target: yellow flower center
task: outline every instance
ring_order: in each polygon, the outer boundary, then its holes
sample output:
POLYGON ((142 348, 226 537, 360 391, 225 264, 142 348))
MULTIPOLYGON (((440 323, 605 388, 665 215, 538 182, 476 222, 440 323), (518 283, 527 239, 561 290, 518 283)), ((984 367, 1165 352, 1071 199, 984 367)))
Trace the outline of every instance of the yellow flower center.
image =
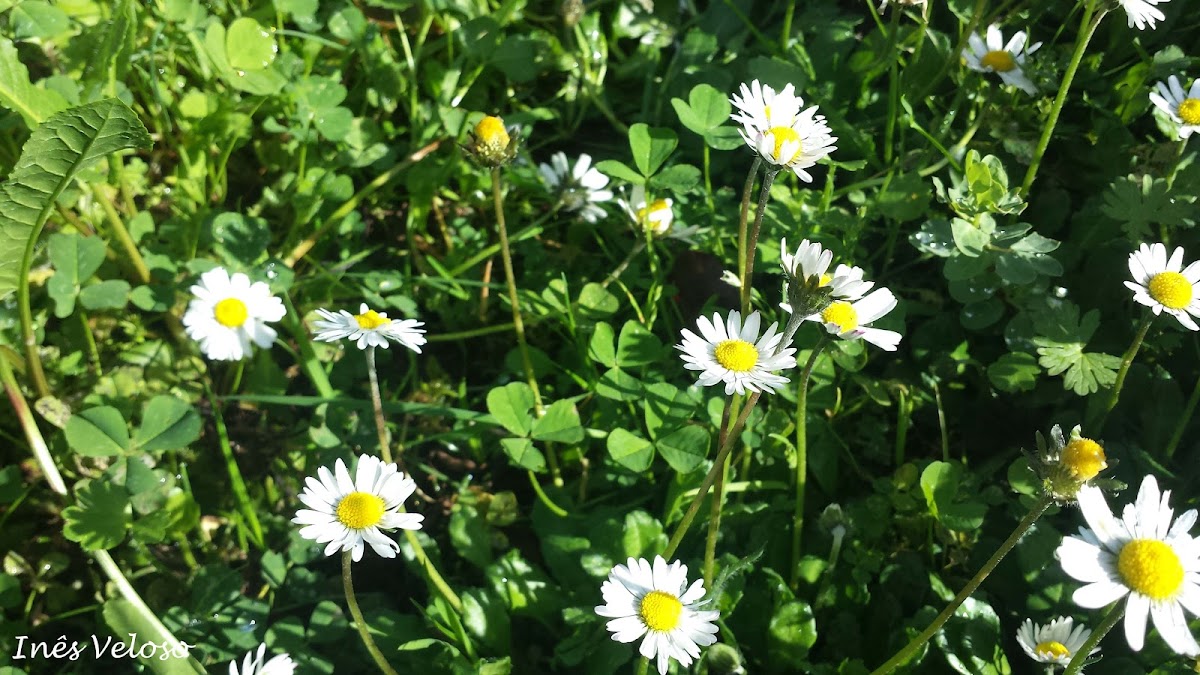
POLYGON ((1181 274, 1177 272, 1165 271, 1155 275, 1149 280, 1148 287, 1149 293, 1153 299, 1170 309, 1182 309, 1191 303, 1193 292, 1192 284, 1181 274))
POLYGON ((642 598, 639 609, 639 614, 646 626, 651 630, 665 632, 673 630, 678 626, 682 612, 683 605, 677 597, 669 593, 656 590, 648 593, 642 598))
POLYGON ((475 126, 474 133, 480 143, 498 151, 507 148, 510 141, 510 137, 501 118, 494 116, 486 116, 475 126))
POLYGON ((661 220, 663 210, 670 210, 670 205, 666 199, 658 199, 639 209, 636 214, 639 223, 643 225, 650 224, 652 217, 656 216, 661 220))
POLYGON ((1182 587, 1184 578, 1184 569, 1178 556, 1169 544, 1155 539, 1135 539, 1124 545, 1119 554, 1117 568, 1126 586, 1133 590, 1154 600, 1164 600, 1177 594, 1182 587))
POLYGON ((840 334, 858 327, 858 321, 857 312, 849 302, 841 301, 834 301, 821 314, 822 320, 826 323, 832 323, 838 326, 840 334))
POLYGON ((778 126, 770 129, 768 133, 772 134, 774 141, 774 151, 773 155, 777 163, 784 164, 788 164, 797 156, 801 153, 802 149, 801 139, 798 133, 790 127, 778 126), (795 150, 787 156, 782 155, 785 145, 794 144, 789 146, 795 150))
POLYGON ((336 508, 336 516, 339 522, 351 529, 363 529, 376 525, 380 522, 385 511, 385 505, 383 499, 374 494, 362 492, 353 492, 348 494, 340 500, 336 508))
POLYGON ((1057 659, 1070 656, 1070 652, 1068 648, 1060 642, 1054 641, 1048 641, 1037 644, 1034 651, 1040 656, 1057 659))
POLYGON ((981 66, 991 69, 996 72, 1007 72, 1016 68, 1016 63, 1013 57, 1009 52, 1002 50, 998 50, 989 52, 981 58, 980 62, 981 66))
POLYGON ((236 298, 227 298, 218 302, 214 308, 214 318, 222 325, 226 327, 233 328, 242 326, 248 318, 248 311, 244 302, 236 298))
POLYGON ((1191 125, 1200 125, 1200 99, 1192 98, 1187 98, 1180 103, 1178 107, 1177 113, 1184 124, 1191 125))
POLYGON ((382 316, 374 310, 368 310, 367 312, 353 316, 359 327, 365 330, 372 330, 384 325, 391 323, 391 320, 382 316))
POLYGON ((1077 479, 1085 481, 1095 477, 1101 471, 1107 467, 1106 458, 1103 448, 1095 441, 1085 438, 1078 438, 1067 444, 1062 453, 1061 462, 1077 479))
POLYGON ((739 339, 721 341, 715 348, 714 356, 720 365, 732 371, 739 372, 748 372, 754 367, 758 359, 758 352, 754 345, 739 339))
POLYGON ((824 287, 830 284, 832 280, 832 275, 826 273, 820 274, 819 280, 818 287, 824 287))

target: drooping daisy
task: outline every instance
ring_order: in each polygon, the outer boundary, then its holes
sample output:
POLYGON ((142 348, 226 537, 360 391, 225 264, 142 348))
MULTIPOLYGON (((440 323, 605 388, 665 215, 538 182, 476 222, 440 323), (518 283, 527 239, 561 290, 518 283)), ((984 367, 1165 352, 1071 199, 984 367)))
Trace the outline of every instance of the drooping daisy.
POLYGON ((256 651, 248 652, 244 658, 240 671, 235 660, 229 664, 229 675, 292 675, 297 667, 288 654, 280 654, 263 663, 265 657, 266 645, 262 643, 256 651))
POLYGON ((620 199, 619 204, 638 228, 650 233, 655 237, 660 237, 666 235, 670 229, 674 219, 674 215, 672 210, 673 202, 670 198, 661 198, 647 203, 645 187, 636 184, 632 189, 628 200, 620 199))
POLYGON ((300 531, 301 536, 327 545, 324 552, 327 556, 339 551, 352 551, 352 559, 356 562, 360 560, 367 543, 383 558, 394 558, 399 545, 381 531, 397 529, 420 530, 423 515, 399 512, 405 500, 417 489, 414 480, 400 471, 395 463, 384 463, 377 458, 363 454, 359 458, 353 481, 343 461, 338 459, 332 472, 326 466, 318 469, 318 478, 306 477, 306 488, 299 498, 309 509, 299 509, 291 522, 305 526, 300 531))
POLYGON ((1015 86, 1029 94, 1036 94, 1037 89, 1021 70, 1027 56, 1035 52, 1043 44, 1039 42, 1027 47, 1027 34, 1023 31, 1017 31, 1005 45, 1000 27, 994 24, 988 27, 986 34, 986 42, 975 33, 969 37, 969 50, 963 54, 966 65, 973 70, 981 72, 994 72, 999 74, 1004 83, 1015 86))
POLYGON ((1128 27, 1135 27, 1139 30, 1144 30, 1147 25, 1152 29, 1156 28, 1156 21, 1165 20, 1165 15, 1154 5, 1164 4, 1170 0, 1118 0, 1127 13, 1128 27))
POLYGON ((388 348, 389 342, 393 340, 418 353, 426 342, 424 335, 423 322, 410 319, 398 320, 389 319, 386 313, 380 313, 370 309, 366 303, 361 303, 359 314, 353 315, 344 309, 335 314, 322 308, 316 311, 323 318, 314 322, 314 327, 317 331, 314 337, 317 341, 333 342, 343 339, 354 341, 359 349, 378 347, 388 348))
MULTIPOLYGON (((1037 625, 1027 618, 1017 630, 1018 643, 1030 658, 1039 663, 1061 666, 1066 666, 1091 635, 1091 631, 1083 626, 1073 626, 1073 619, 1068 617, 1060 617, 1044 625, 1037 625)), ((1099 649, 1093 649, 1091 653, 1095 654, 1099 649)))
POLYGON ((552 192, 557 194, 564 209, 569 212, 579 212, 581 218, 590 223, 595 223, 607 213, 597 203, 612 200, 613 192, 607 189, 609 178, 590 165, 592 158, 587 154, 581 154, 573 166, 569 165, 566 155, 562 152, 556 152, 551 158, 551 164, 539 164, 539 172, 552 192))
POLYGON ((726 394, 752 392, 772 392, 790 380, 773 372, 795 368, 794 348, 790 347, 777 351, 782 335, 777 332, 778 324, 772 323, 760 339, 759 334, 761 315, 752 311, 743 325, 740 313, 732 309, 724 322, 717 313, 710 319, 701 315, 697 320, 700 336, 687 329, 682 330, 683 342, 675 347, 680 350, 687 369, 701 371, 697 383, 702 386, 710 386, 724 381, 726 394))
POLYGON ((731 96, 731 103, 741 111, 731 117, 742 124, 739 132, 747 144, 770 164, 791 169, 801 180, 812 182, 812 176, 805 170, 836 149, 837 138, 832 136, 824 116, 817 114, 818 107, 814 105, 801 111, 803 100, 795 94, 793 85, 789 84, 779 93, 755 80, 751 85, 741 84, 740 95, 731 96))
POLYGON ((828 332, 846 340, 864 339, 887 351, 895 351, 902 337, 898 332, 870 327, 871 323, 884 316, 897 306, 897 300, 889 289, 879 288, 864 297, 853 301, 843 300, 835 300, 820 312, 805 317, 805 321, 815 321, 823 323, 828 332))
POLYGON ((1129 258, 1129 268, 1134 280, 1124 282, 1127 287, 1134 291, 1134 301, 1149 307, 1156 315, 1165 312, 1177 318, 1182 325, 1193 331, 1200 330, 1192 316, 1200 317, 1200 288, 1196 287, 1200 279, 1200 260, 1183 268, 1183 247, 1177 247, 1168 259, 1165 246, 1161 243, 1149 245, 1143 243, 1129 258))
POLYGON ((1156 86, 1156 91, 1152 91, 1149 95, 1150 100, 1179 126, 1179 139, 1188 139, 1193 132, 1200 131, 1200 79, 1193 80, 1190 90, 1185 92, 1178 78, 1173 75, 1168 78, 1168 83, 1158 82, 1156 86))
POLYGON ((666 675, 671 657, 687 668, 700 654, 700 647, 713 644, 716 640, 718 611, 698 609, 698 602, 705 594, 703 579, 698 579, 689 587, 687 583, 687 567, 678 561, 669 564, 660 556, 656 556, 652 564, 644 559, 629 558, 626 565, 615 565, 601 589, 605 604, 595 608, 597 615, 611 619, 606 625, 614 641, 628 644, 644 636, 639 649, 640 654, 648 659, 656 659, 659 675, 666 675))
POLYGON ((1126 639, 1133 650, 1138 651, 1143 647, 1148 615, 1166 643, 1177 653, 1194 656, 1200 653, 1200 646, 1190 633, 1183 609, 1194 615, 1200 614, 1200 543, 1188 533, 1197 520, 1197 511, 1189 510, 1172 519, 1173 511, 1168 504, 1170 491, 1160 493, 1155 477, 1147 475, 1142 482, 1135 503, 1126 506, 1120 519, 1111 512, 1100 489, 1089 485, 1078 490, 1079 509, 1090 528, 1080 528, 1078 536, 1066 537, 1055 554, 1069 576, 1087 584, 1073 592, 1074 601, 1085 608, 1096 609, 1128 596, 1124 618, 1126 639))
POLYGON ((229 274, 224 268, 217 267, 201 275, 199 283, 190 289, 194 297, 190 302, 182 321, 188 336, 195 340, 206 357, 213 360, 240 360, 250 355, 252 343, 264 348, 271 346, 278 333, 266 323, 280 321, 287 312, 280 298, 273 297, 267 284, 263 282, 251 283, 249 277, 242 273, 229 274))

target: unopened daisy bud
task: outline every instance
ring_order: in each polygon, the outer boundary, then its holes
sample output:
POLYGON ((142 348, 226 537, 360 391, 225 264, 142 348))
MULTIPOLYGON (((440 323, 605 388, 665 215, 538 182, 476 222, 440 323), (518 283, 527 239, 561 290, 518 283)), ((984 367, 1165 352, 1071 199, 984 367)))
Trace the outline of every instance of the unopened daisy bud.
POLYGON ((1081 429, 1078 425, 1072 429, 1069 439, 1064 438, 1060 425, 1054 425, 1051 430, 1049 444, 1039 431, 1036 436, 1039 453, 1028 457, 1031 467, 1042 480, 1044 489, 1058 501, 1074 501, 1081 487, 1094 479, 1109 465, 1101 443, 1082 436, 1081 429))
POLYGON ((705 656, 704 661, 709 675, 743 675, 746 671, 742 664, 741 656, 734 647, 721 643, 716 643, 709 648, 705 656))
POLYGON ((515 157, 520 138, 515 127, 506 128, 502 119, 496 116, 487 116, 478 122, 471 133, 470 144, 463 147, 480 164, 491 167, 497 167, 507 163, 515 157))
POLYGON ((851 527, 851 523, 849 518, 840 505, 836 503, 831 503, 823 511, 818 520, 818 524, 824 529, 828 530, 834 537, 839 539, 845 535, 851 527))
POLYGON ((1062 465, 1078 479, 1084 481, 1092 479, 1108 466, 1103 449, 1096 441, 1081 437, 1074 437, 1063 450, 1061 459, 1062 465))
POLYGON ((832 252, 824 249, 819 243, 803 240, 794 253, 790 252, 785 239, 780 242, 780 260, 785 279, 785 302, 780 305, 787 312, 805 316, 819 312, 830 304, 832 296, 831 277, 827 272, 833 256, 832 252))

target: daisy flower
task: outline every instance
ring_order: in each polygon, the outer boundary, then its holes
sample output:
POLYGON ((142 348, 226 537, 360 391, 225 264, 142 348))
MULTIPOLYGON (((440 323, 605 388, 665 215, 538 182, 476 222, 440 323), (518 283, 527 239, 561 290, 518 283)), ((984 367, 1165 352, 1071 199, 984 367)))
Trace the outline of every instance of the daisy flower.
POLYGON ((399 549, 398 544, 380 531, 395 529, 417 530, 421 528, 422 515, 401 512, 402 503, 417 489, 414 480, 400 471, 395 463, 384 463, 377 458, 364 454, 359 457, 356 473, 353 481, 343 461, 338 459, 332 472, 326 466, 318 469, 318 479, 306 477, 306 486, 299 498, 309 509, 299 509, 291 522, 305 526, 299 531, 302 537, 326 544, 325 555, 333 555, 337 550, 352 551, 352 561, 360 561, 367 542, 383 558, 393 558, 399 549))
POLYGON ((1154 476, 1148 475, 1143 479, 1135 503, 1126 506, 1120 519, 1111 512, 1100 489, 1089 485, 1078 490, 1079 509, 1090 528, 1080 528, 1078 536, 1066 537, 1055 554, 1069 576, 1087 584, 1073 592, 1073 600, 1081 606, 1095 610, 1127 596, 1124 618, 1126 639, 1133 650, 1138 651, 1143 647, 1148 616, 1164 640, 1176 653, 1192 656, 1200 654, 1200 647, 1189 631, 1184 609, 1194 615, 1200 613, 1200 544, 1188 533, 1198 518, 1196 510, 1188 510, 1173 520, 1173 511, 1168 505, 1170 491, 1160 493, 1154 476))
POLYGON ((1026 57, 1036 51, 1042 43, 1038 42, 1026 48, 1027 36, 1024 31, 1017 31, 1005 45, 1000 27, 994 24, 988 27, 986 34, 986 42, 975 33, 969 37, 969 50, 963 54, 966 65, 971 69, 980 72, 993 72, 998 73, 1004 83, 1015 86, 1029 94, 1036 94, 1036 87, 1022 72, 1026 57))
POLYGON ((670 230, 674 218, 672 209, 673 201, 668 198, 661 198, 648 203, 646 199, 646 192, 644 187, 640 185, 634 185, 628 200, 619 200, 620 205, 637 227, 650 233, 657 238, 663 236, 670 230))
MULTIPOLYGON (((1060 617, 1044 625, 1037 625, 1027 618, 1016 632, 1018 642, 1027 655, 1036 662, 1056 666, 1066 666, 1091 635, 1091 631, 1083 626, 1073 626, 1073 619, 1066 617, 1060 617)), ((1093 649, 1090 655, 1096 653, 1099 649, 1093 649)))
POLYGON ((251 283, 247 275, 240 273, 230 274, 224 268, 218 267, 201 274, 200 283, 191 287, 192 299, 182 320, 189 337, 198 342, 201 350, 208 359, 237 361, 245 358, 252 352, 251 343, 263 348, 270 347, 278 334, 265 323, 280 321, 287 312, 281 300, 272 296, 268 285, 263 282, 251 283))
POLYGON ((897 306, 897 299, 887 288, 879 288, 864 297, 854 300, 835 300, 820 312, 808 316, 803 320, 822 322, 829 333, 848 340, 863 339, 887 351, 895 351, 902 337, 900 333, 890 330, 871 328, 870 324, 887 314, 897 306))
POLYGON ((839 264, 825 285, 830 288, 832 297, 836 300, 845 300, 852 301, 860 299, 874 286, 873 282, 863 280, 864 272, 860 267, 839 264))
POLYGON ((687 583, 687 567, 678 561, 669 564, 660 556, 656 556, 652 564, 645 559, 629 558, 626 565, 615 565, 601 589, 605 604, 595 608, 597 615, 611 619, 606 626, 615 642, 630 643, 644 636, 638 652, 648 659, 656 659, 660 675, 667 673, 671 657, 687 668, 700 654, 700 647, 715 643, 718 629, 714 623, 720 612, 699 610, 698 602, 705 594, 703 579, 698 579, 689 587, 687 583))
POLYGON ((609 183, 609 178, 591 166, 592 158, 587 154, 580 154, 573 167, 569 165, 566 155, 562 152, 558 152, 551 157, 551 164, 539 164, 539 172, 549 188, 559 196, 563 208, 569 212, 577 211, 586 222, 594 223, 608 214, 596 202, 605 202, 613 199, 613 192, 605 188, 609 183))
POLYGON ((747 144, 764 159, 776 166, 789 168, 803 181, 812 182, 812 176, 805 170, 836 149, 836 137, 832 136, 824 116, 817 114, 818 107, 814 105, 801 111, 803 100, 795 94, 794 87, 790 84, 777 93, 770 87, 755 80, 749 85, 741 84, 740 95, 731 96, 731 103, 741 111, 731 117, 743 125, 738 131, 747 144))
POLYGON ((1200 131, 1200 79, 1194 80, 1186 94, 1177 77, 1173 75, 1168 78, 1168 83, 1158 82, 1156 86, 1157 91, 1149 93, 1149 98, 1157 107, 1169 116, 1172 121, 1179 125, 1179 138, 1186 140, 1193 132, 1200 131))
POLYGON ((369 308, 366 303, 362 303, 358 314, 354 315, 345 310, 339 310, 338 315, 322 308, 316 311, 323 318, 314 322, 314 327, 317 331, 314 337, 317 341, 333 342, 343 339, 354 341, 359 349, 378 347, 388 348, 389 342, 393 340, 418 353, 426 342, 424 335, 423 322, 409 319, 401 320, 389 319, 386 313, 379 313, 369 308))
POLYGON ((815 279, 819 285, 826 285, 830 279, 826 273, 832 261, 833 253, 825 249, 817 242, 811 242, 807 239, 803 240, 794 253, 790 253, 785 238, 780 241, 780 264, 783 269, 785 277, 789 283, 805 283, 815 279))
POLYGON ((287 654, 276 655, 264 663, 266 645, 262 643, 256 651, 248 652, 244 658, 240 671, 235 660, 229 664, 229 675, 291 675, 297 666, 287 654))
POLYGON ((725 393, 772 392, 790 380, 773 372, 796 367, 795 348, 790 347, 777 351, 783 335, 777 332, 778 323, 772 323, 760 339, 759 332, 761 317, 758 312, 751 312, 743 326, 740 312, 732 310, 724 322, 715 312, 711 320, 702 316, 697 320, 700 336, 687 329, 683 329, 683 342, 675 347, 683 353, 681 357, 687 369, 701 371, 697 383, 702 386, 711 386, 720 382, 725 382, 725 393))
POLYGON ((1200 262, 1195 262, 1183 268, 1183 247, 1177 247, 1168 259, 1165 246, 1161 243, 1149 245, 1143 243, 1129 258, 1129 268, 1134 280, 1124 282, 1127 287, 1134 291, 1134 301, 1149 307, 1156 315, 1165 312, 1175 317, 1184 326, 1193 332, 1200 329, 1191 317, 1200 315, 1200 293, 1196 283, 1200 281, 1200 262))
POLYGON ((1147 25, 1153 30, 1156 26, 1155 22, 1164 20, 1165 16, 1155 5, 1168 2, 1170 0, 1119 0, 1127 15, 1129 28, 1135 27, 1139 30, 1144 30, 1147 25))

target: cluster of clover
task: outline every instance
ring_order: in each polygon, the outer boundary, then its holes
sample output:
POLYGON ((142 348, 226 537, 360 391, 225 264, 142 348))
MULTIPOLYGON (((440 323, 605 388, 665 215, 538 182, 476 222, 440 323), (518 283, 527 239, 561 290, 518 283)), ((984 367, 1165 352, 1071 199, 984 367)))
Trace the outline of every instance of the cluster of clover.
MULTIPOLYGON (((641 641, 642 669, 653 659, 661 675, 665 675, 673 658, 686 668, 717 640, 719 612, 713 609, 702 578, 688 584, 688 568, 680 561, 668 562, 714 482, 718 504, 728 454, 757 399, 790 382, 786 373, 797 367, 792 339, 804 321, 819 324, 825 331, 799 376, 802 406, 813 364, 830 339, 863 340, 893 352, 901 340, 900 333, 871 326, 898 305, 892 292, 864 279, 863 269, 841 263, 830 272, 834 253, 807 239, 793 252, 781 241, 785 287, 780 307, 789 316, 781 332, 776 322, 762 331, 760 312, 748 312, 757 236, 774 177, 785 168, 811 183, 807 170, 835 149, 836 140, 816 105, 806 108, 791 84, 778 91, 754 81, 731 97, 742 136, 756 155, 743 199, 739 275, 727 275, 742 289, 742 310, 697 319, 697 332, 685 329, 678 347, 685 369, 697 371, 699 386, 723 385, 726 400, 715 462, 662 555, 615 565, 599 591, 605 603, 595 608, 618 643, 641 641), (762 167, 761 196, 753 224, 747 223, 750 192, 762 167), (736 396, 741 412, 730 422, 736 396)), ((1135 502, 1116 518, 1093 480, 1108 464, 1102 447, 1075 428, 1067 439, 1055 425, 1048 442, 1040 436, 1029 462, 1042 480, 1042 495, 1008 540, 931 625, 874 673, 887 673, 910 659, 937 631, 1051 504, 1078 504, 1088 527, 1064 539, 1056 554, 1066 573, 1085 584, 1073 594, 1074 601, 1088 610, 1111 606, 1094 632, 1062 616, 1042 626, 1026 619, 1016 637, 1034 661, 1075 674, 1092 659, 1098 642, 1123 616, 1128 644, 1137 651, 1143 646, 1148 617, 1174 652, 1193 657, 1200 654, 1183 612, 1200 613, 1200 541, 1189 534, 1198 514, 1192 509, 1175 518, 1153 475, 1144 477, 1135 502)), ((423 517, 404 509, 417 484, 391 461, 373 353, 394 341, 418 353, 425 342, 421 321, 393 319, 362 304, 357 312, 319 310, 313 325, 317 341, 349 340, 365 353, 379 433, 381 457, 361 454, 353 473, 341 459, 307 479, 294 520, 302 536, 325 545, 325 555, 342 552, 344 591, 362 640, 383 673, 395 673, 375 645, 354 596, 350 566, 361 559, 367 544, 382 558, 395 558, 400 546, 384 531, 402 529, 430 583, 455 610, 462 604, 425 555, 412 531, 420 529, 423 517)), ((183 321, 188 333, 210 360, 242 360, 256 346, 269 348, 277 334, 268 324, 282 319, 286 310, 265 284, 217 267, 201 276, 183 321)), ((1190 330, 1200 330, 1191 317, 1200 315, 1200 261, 1183 267, 1184 250, 1143 244, 1129 258, 1134 299, 1157 315, 1168 312, 1190 330)), ((492 172, 497 222, 518 343, 539 414, 541 401, 525 342, 503 214, 500 184, 502 167, 518 155, 519 135, 498 117, 487 116, 477 123, 464 150, 492 172)), ((608 215, 602 205, 616 196, 585 154, 572 163, 559 152, 538 170, 561 207, 592 223, 608 215)), ((1029 45, 1023 31, 1004 44, 999 27, 989 26, 985 39, 971 34, 964 59, 968 68, 998 73, 1005 83, 1033 93, 1034 85, 1021 73, 1026 57, 1041 45, 1029 45)), ((640 185, 618 201, 633 226, 647 240, 688 233, 675 227, 671 199, 652 199, 640 185)), ((1183 140, 1200 126, 1200 81, 1186 95, 1175 76, 1149 96, 1176 124, 1183 140)), ((265 646, 245 656, 242 675, 292 673, 296 665, 284 654, 263 663, 265 646)), ((1120 0, 1132 26, 1153 28, 1163 16, 1151 0, 1120 0)), ((1115 404, 1123 377, 1145 334, 1148 316, 1124 363, 1110 403, 1115 404)), ((704 576, 710 579, 717 518, 710 525, 704 576)), ((1108 10, 1089 3, 1084 24, 1091 31, 1108 10)), ((800 498, 792 552, 799 548, 800 498)))

